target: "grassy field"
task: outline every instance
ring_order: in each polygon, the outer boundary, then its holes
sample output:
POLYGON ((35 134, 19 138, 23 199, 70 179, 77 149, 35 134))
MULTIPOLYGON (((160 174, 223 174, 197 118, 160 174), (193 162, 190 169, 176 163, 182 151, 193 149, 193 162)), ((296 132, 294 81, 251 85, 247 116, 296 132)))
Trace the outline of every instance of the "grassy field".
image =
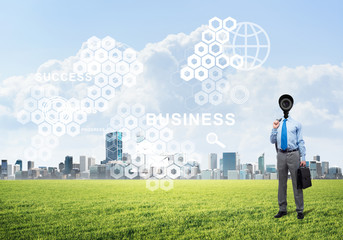
POLYGON ((145 180, 28 180, 24 181, 0 181, 0 239, 226 239, 230 238, 235 239, 343 239, 343 180, 314 180, 311 188, 304 190, 305 212, 305 219, 298 221, 290 181, 288 185, 288 215, 280 219, 272 218, 278 212, 277 197, 277 181, 271 180, 252 181, 248 180, 215 180, 211 181, 201 180, 180 180, 174 181, 174 189, 166 192, 160 189, 152 192, 145 188, 145 180))

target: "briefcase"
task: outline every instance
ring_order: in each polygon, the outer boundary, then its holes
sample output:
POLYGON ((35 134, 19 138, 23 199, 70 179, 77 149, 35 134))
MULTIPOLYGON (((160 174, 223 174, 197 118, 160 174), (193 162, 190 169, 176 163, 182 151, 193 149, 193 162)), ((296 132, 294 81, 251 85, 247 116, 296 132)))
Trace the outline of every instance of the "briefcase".
POLYGON ((310 171, 309 168, 305 167, 300 167, 297 171, 297 189, 305 189, 312 186, 311 179, 310 171))

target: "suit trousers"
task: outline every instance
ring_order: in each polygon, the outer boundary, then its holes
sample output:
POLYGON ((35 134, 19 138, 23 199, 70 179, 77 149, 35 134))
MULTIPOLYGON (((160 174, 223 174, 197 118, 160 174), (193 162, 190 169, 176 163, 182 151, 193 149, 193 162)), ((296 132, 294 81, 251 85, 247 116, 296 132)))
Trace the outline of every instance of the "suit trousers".
POLYGON ((277 166, 279 179, 278 194, 278 198, 279 210, 282 211, 287 212, 287 191, 288 171, 290 172, 292 181, 294 197, 296 206, 296 210, 299 214, 299 212, 303 212, 304 208, 303 193, 302 189, 297 189, 297 171, 300 165, 300 158, 299 151, 290 152, 286 153, 278 152, 277 157, 277 166))

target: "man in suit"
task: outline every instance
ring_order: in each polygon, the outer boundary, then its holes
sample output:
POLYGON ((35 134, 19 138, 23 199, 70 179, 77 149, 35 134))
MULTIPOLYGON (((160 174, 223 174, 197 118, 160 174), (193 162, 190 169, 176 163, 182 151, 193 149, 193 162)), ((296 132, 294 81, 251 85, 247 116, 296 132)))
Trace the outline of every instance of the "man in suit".
POLYGON ((292 118, 288 116, 288 112, 293 104, 293 98, 287 94, 280 97, 279 102, 280 107, 284 110, 284 118, 273 122, 273 128, 270 137, 270 142, 277 145, 277 166, 279 178, 278 195, 279 212, 273 217, 279 218, 287 214, 287 187, 288 171, 290 172, 292 181, 294 197, 296 205, 297 218, 301 219, 305 218, 303 212, 304 208, 303 193, 302 189, 297 189, 297 169, 301 166, 306 166, 305 158, 306 154, 305 142, 304 142, 302 134, 302 125, 292 118), (282 100, 284 96, 288 97, 291 102, 291 106, 290 107, 282 100), (287 112, 283 107, 287 105, 289 107, 287 112))

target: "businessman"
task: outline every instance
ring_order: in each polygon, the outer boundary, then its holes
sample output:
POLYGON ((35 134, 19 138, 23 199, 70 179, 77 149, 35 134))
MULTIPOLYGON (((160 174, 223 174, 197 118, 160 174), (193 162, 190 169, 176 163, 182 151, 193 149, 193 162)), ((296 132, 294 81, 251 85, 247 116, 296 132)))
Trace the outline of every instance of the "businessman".
MULTIPOLYGON (((288 111, 281 120, 277 120, 273 122, 273 127, 270 138, 271 143, 276 144, 277 148, 277 166, 279 178, 278 195, 279 212, 273 217, 279 218, 287 214, 287 187, 288 171, 290 172, 292 181, 294 197, 296 206, 297 218, 301 219, 305 218, 303 212, 304 208, 303 193, 302 189, 297 189, 297 169, 301 166, 306 166, 305 158, 306 152, 305 143, 302 134, 302 126, 300 123, 288 116, 288 111)), ((282 102, 280 103, 281 96, 279 102, 281 108, 283 109, 282 102)), ((293 98, 292 101, 293 106, 293 98)))

